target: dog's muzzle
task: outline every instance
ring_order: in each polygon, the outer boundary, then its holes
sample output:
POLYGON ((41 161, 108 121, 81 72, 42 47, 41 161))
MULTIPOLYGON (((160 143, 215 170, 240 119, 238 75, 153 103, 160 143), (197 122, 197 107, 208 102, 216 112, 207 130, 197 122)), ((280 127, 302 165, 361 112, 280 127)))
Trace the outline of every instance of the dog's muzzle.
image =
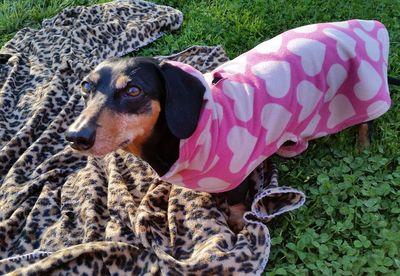
POLYGON ((88 127, 86 127, 79 130, 69 130, 67 131, 65 136, 71 147, 76 150, 81 151, 89 150, 94 144, 96 135, 96 128, 88 127))

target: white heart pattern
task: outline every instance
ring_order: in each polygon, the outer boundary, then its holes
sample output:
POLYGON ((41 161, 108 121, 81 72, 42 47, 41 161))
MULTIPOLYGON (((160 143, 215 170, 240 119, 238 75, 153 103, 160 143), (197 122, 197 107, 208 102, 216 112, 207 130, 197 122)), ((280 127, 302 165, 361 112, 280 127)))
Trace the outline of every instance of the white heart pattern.
POLYGON ((322 137, 327 136, 329 133, 322 131, 320 132, 319 132, 312 136, 313 140, 314 139, 322 137))
POLYGON ((301 133, 300 135, 303 137, 307 137, 311 136, 314 132, 318 124, 321 119, 321 116, 318 114, 314 116, 307 126, 301 133))
POLYGON ((235 74, 239 73, 241 74, 245 74, 246 70, 247 60, 245 56, 243 55, 241 55, 230 61, 226 63, 219 68, 223 69, 223 70, 228 73, 235 74))
POLYGON ((327 122, 327 127, 329 128, 333 128, 337 126, 342 123, 356 114, 354 109, 349 99, 345 96, 341 94, 337 94, 332 100, 329 104, 329 107, 330 115, 327 122))
POLYGON ((381 114, 389 109, 390 107, 388 103, 384 101, 379 101, 372 103, 369 107, 368 105, 367 112, 370 120, 371 119, 375 119, 377 114, 381 114))
POLYGON ((276 144, 279 149, 285 142, 290 141, 296 143, 298 142, 298 136, 291 132, 285 132, 280 138, 276 144))
POLYGON ((355 50, 356 46, 356 41, 351 37, 345 33, 339 30, 332 28, 325 28, 323 31, 324 34, 331 38, 336 40, 337 41, 336 48, 337 51, 339 56, 343 61, 347 61, 348 59, 353 58, 357 55, 355 50))
POLYGON ((209 120, 206 126, 196 142, 196 146, 201 146, 203 150, 199 150, 199 152, 194 156, 190 165, 190 169, 195 170, 203 170, 205 165, 208 160, 209 155, 211 150, 212 140, 212 136, 210 133, 211 120, 209 120))
POLYGON ((349 28, 349 23, 346 21, 343 21, 339 22, 332 22, 328 24, 331 24, 338 27, 345 28, 349 28))
POLYGON ((237 82, 228 80, 223 80, 223 91, 225 95, 226 95, 234 101, 234 112, 236 117, 240 120, 246 122, 250 120, 253 115, 254 89, 251 85, 244 83, 237 82))
POLYGON ((320 100, 322 96, 322 91, 315 87, 315 85, 309 81, 305 80, 299 83, 297 87, 296 92, 298 102, 302 107, 302 109, 298 118, 298 122, 300 123, 308 117, 312 112, 315 108, 317 104, 320 100))
POLYGON ((324 101, 327 102, 331 100, 336 94, 338 90, 345 80, 347 76, 348 75, 346 70, 342 65, 338 64, 333 64, 330 68, 327 75, 327 83, 329 87, 325 95, 324 101))
POLYGON ((207 178, 202 178, 202 179, 198 181, 198 186, 203 190, 201 191, 210 192, 217 192, 222 191, 230 186, 231 184, 219 178, 213 177, 205 177, 207 178))
POLYGON ((261 54, 269 54, 277 52, 280 48, 282 44, 282 35, 279 35, 275 37, 260 44, 254 48, 254 50, 261 54))
POLYGON ((316 40, 305 38, 298 38, 290 41, 287 45, 288 50, 297 55, 301 57, 301 64, 304 71, 307 75, 311 76, 315 76, 321 71, 322 67, 325 58, 326 45, 316 40))
POLYGON ((261 123, 263 127, 267 130, 266 139, 267 146, 279 138, 285 129, 290 120, 293 114, 287 110, 280 104, 271 103, 265 105, 262 110, 261 115, 261 123))
POLYGON ((313 24, 309 25, 303 26, 293 29, 294 32, 301 33, 312 33, 316 31, 317 31, 318 27, 316 24, 313 24))
POLYGON ((178 173, 177 173, 173 175, 168 179, 168 182, 180 185, 182 185, 183 181, 183 177, 178 173))
POLYGON ((229 165, 229 169, 232 173, 236 173, 240 171, 245 165, 248 161, 250 157, 257 142, 257 138, 250 134, 247 129, 239 126, 232 127, 227 136, 227 144, 229 148, 233 153, 233 156, 231 160, 229 165))
POLYGON ((218 103, 216 103, 214 104, 215 108, 215 112, 213 114, 213 119, 218 119, 219 122, 222 122, 224 115, 223 107, 218 103))
POLYGON ((352 20, 346 22, 326 23, 311 25, 288 31, 258 46, 234 60, 214 69, 203 77, 194 68, 182 63, 170 61, 172 65, 179 66, 189 73, 199 78, 206 88, 203 98, 203 106, 196 130, 192 136, 180 142, 180 157, 162 179, 175 182, 193 189, 211 192, 222 192, 232 190, 261 162, 275 153, 285 157, 295 156, 307 149, 309 140, 335 133, 348 127, 378 117, 388 110, 391 102, 387 84, 387 71, 388 35, 383 25, 377 22, 371 23, 352 20), (223 77, 215 86, 212 82, 214 77, 219 75, 223 77), (292 140, 294 144, 283 144, 292 140))
POLYGON ((388 81, 387 70, 387 65, 386 63, 382 63, 382 70, 383 76, 384 84, 385 88, 384 86, 384 91, 389 91, 389 87, 388 84, 389 86, 387 79, 388 81))
POLYGON ((267 61, 258 63, 252 67, 252 72, 257 76, 265 81, 267 93, 273 97, 277 98, 281 98, 285 96, 288 92, 291 84, 291 68, 289 63, 285 61, 267 61))
POLYGON ((378 61, 380 57, 380 54, 379 45, 378 41, 369 36, 366 32, 358 28, 357 27, 354 31, 364 42, 365 49, 369 57, 374 61, 378 61))
POLYGON ((267 159, 267 156, 262 155, 261 154, 258 158, 250 162, 247 168, 247 170, 246 174, 250 174, 256 167, 266 159, 267 159))
POLYGON ((378 40, 381 42, 382 46, 383 56, 386 63, 388 62, 389 44, 389 38, 387 30, 382 28, 382 29, 379 30, 377 34, 378 40))
POLYGON ((360 24, 364 30, 368 31, 368 32, 373 30, 375 26, 375 22, 371 20, 357 20, 360 24))
POLYGON ((354 91, 357 97, 361 100, 366 101, 372 99, 378 92, 381 87, 382 83, 381 77, 371 64, 364 60, 362 60, 359 67, 357 71, 358 76, 360 80, 354 87, 354 91))

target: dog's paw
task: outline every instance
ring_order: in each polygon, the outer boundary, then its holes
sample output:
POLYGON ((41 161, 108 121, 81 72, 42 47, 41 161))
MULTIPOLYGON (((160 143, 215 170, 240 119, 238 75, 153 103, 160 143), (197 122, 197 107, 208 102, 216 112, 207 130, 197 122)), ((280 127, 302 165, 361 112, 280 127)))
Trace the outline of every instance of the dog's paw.
POLYGON ((358 146, 361 150, 365 149, 369 147, 371 143, 370 136, 370 126, 368 123, 364 123, 359 126, 358 137, 358 146))
POLYGON ((240 232, 243 228, 245 224, 244 217, 244 213, 246 212, 246 208, 245 204, 241 203, 233 205, 229 205, 229 208, 230 214, 228 218, 228 224, 231 229, 236 233, 240 232))

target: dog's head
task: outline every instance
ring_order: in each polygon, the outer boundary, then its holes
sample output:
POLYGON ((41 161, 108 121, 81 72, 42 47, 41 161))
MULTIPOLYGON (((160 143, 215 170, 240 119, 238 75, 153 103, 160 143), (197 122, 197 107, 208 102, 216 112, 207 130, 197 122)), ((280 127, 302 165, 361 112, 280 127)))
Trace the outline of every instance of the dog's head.
POLYGON ((158 61, 153 58, 138 58, 123 59, 115 58, 104 61, 85 77, 81 83, 81 89, 87 104, 82 113, 69 128, 66 134, 66 138, 72 148, 90 155, 104 155, 117 149, 122 148, 139 156, 142 154, 142 146, 153 134, 153 130, 158 123, 160 117, 165 118, 165 122, 172 135, 179 139, 188 138, 195 130, 202 105, 202 101, 205 88, 199 80, 181 69, 168 63, 158 61))

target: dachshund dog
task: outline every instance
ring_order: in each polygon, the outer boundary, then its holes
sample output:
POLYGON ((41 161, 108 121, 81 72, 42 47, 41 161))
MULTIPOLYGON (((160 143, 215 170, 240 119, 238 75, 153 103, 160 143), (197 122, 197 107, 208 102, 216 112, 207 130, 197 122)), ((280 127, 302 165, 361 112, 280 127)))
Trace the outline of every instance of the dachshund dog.
POLYGON ((342 22, 314 24, 288 31, 257 46, 248 52, 220 66, 211 72, 203 75, 191 66, 177 62, 165 61, 142 57, 126 58, 112 58, 101 63, 82 80, 81 89, 86 99, 86 107, 66 133, 66 138, 72 148, 88 155, 101 156, 121 148, 145 160, 166 181, 196 190, 214 193, 226 192, 231 211, 230 225, 243 226, 239 222, 245 209, 242 203, 247 190, 248 182, 246 178, 258 165, 274 153, 287 157, 295 156, 306 149, 310 140, 327 135, 356 124, 363 124, 360 134, 364 144, 368 144, 366 123, 380 116, 390 108, 390 99, 387 81, 388 34, 383 25, 375 21, 351 20, 342 22))

